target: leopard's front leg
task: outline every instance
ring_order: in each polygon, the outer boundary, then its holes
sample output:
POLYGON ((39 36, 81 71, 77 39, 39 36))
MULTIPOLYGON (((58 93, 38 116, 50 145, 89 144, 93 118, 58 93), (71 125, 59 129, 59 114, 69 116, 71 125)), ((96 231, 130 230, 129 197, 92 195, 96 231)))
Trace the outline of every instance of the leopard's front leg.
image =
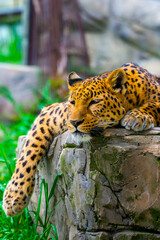
POLYGON ((32 194, 34 186, 35 178, 35 174, 39 163, 45 153, 48 149, 53 139, 53 137, 67 130, 68 104, 67 102, 65 103, 53 104, 49 106, 44 108, 38 117, 36 118, 30 131, 28 132, 25 144, 21 153, 21 155, 16 164, 16 168, 11 179, 8 184, 4 193, 3 200, 3 208, 7 216, 14 216, 20 214, 27 205, 32 194))
POLYGON ((139 131, 146 130, 153 128, 155 126, 160 126, 160 103, 156 102, 149 102, 145 104, 138 108, 133 109, 126 113, 126 115, 122 118, 121 123, 122 126, 129 130, 139 131))

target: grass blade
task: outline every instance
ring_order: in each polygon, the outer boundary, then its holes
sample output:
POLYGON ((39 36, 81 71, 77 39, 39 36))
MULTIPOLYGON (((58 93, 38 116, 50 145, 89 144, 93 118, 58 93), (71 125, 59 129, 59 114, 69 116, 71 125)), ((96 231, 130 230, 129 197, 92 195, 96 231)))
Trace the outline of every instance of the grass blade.
MULTIPOLYGON (((11 167, 8 160, 6 155, 5 152, 3 152, 1 153, 4 158, 4 161, 7 167, 10 177, 12 176, 12 172, 11 167)), ((1 159, 1 161, 2 161, 2 160, 1 159)))
POLYGON ((46 240, 48 238, 51 229, 51 225, 50 224, 42 234, 40 238, 40 239, 43 239, 44 236, 46 240), (45 235, 47 233, 47 235, 45 235), (48 233, 47 232, 48 232, 48 233))
POLYGON ((57 240, 52 236, 50 235, 49 237, 54 240, 57 240))
POLYGON ((45 183, 44 186, 45 198, 46 202, 46 206, 49 211, 49 204, 48 191, 48 183, 45 183))
POLYGON ((46 229, 47 224, 46 220, 47 222, 47 217, 49 209, 49 205, 48 194, 48 183, 45 183, 44 186, 45 200, 45 205, 46 203, 45 210, 45 218, 44 223, 46 229))
POLYGON ((55 240, 58 240, 58 235, 56 227, 53 225, 51 225, 53 229, 55 238, 55 240))
POLYGON ((12 95, 9 89, 5 86, 0 86, 0 95, 1 95, 12 103, 14 108, 16 112, 19 116, 19 117, 23 118, 22 110, 18 104, 16 102, 12 96, 12 95))
POLYGON ((49 198, 49 202, 54 193, 56 185, 57 185, 57 182, 59 178, 62 174, 60 173, 58 174, 57 174, 55 178, 50 192, 49 196, 48 200, 49 198))
MULTIPOLYGON (((40 216, 39 216, 38 220, 40 223, 43 228, 44 226, 43 221, 42 220, 40 216)), ((36 217, 37 213, 37 212, 33 210, 32 211, 35 215, 36 217)))
POLYGON ((45 185, 45 181, 43 178, 41 182, 40 194, 38 202, 37 210, 36 215, 36 219, 34 231, 35 234, 38 225, 38 221, 40 217, 39 215, 40 211, 41 204, 42 192, 44 183, 45 185))
POLYGON ((7 129, 4 124, 0 121, 0 128, 3 132, 6 137, 8 134, 7 129))
POLYGON ((15 102, 14 98, 13 98, 11 93, 9 89, 5 86, 1 86, 0 89, 0 95, 1 95, 8 100, 13 104, 15 104, 15 102))
POLYGON ((53 208, 49 214, 48 218, 46 222, 47 223, 48 223, 51 216, 56 207, 61 201, 63 199, 60 199, 53 208))

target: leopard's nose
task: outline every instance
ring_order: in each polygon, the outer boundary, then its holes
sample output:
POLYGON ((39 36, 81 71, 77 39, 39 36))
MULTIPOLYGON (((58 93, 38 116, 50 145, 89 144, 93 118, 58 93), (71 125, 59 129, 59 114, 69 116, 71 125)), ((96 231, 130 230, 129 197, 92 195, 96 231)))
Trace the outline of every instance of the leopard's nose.
POLYGON ((70 120, 70 122, 75 128, 76 126, 76 128, 84 122, 84 118, 83 120, 70 120))

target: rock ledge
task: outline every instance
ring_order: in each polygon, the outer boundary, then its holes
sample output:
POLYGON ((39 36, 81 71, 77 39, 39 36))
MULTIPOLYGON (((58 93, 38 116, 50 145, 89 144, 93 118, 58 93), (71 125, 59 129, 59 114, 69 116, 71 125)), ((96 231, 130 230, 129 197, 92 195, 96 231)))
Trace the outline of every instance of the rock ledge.
MULTIPOLYGON (((60 178, 56 189, 56 193, 50 206, 52 208, 57 200, 62 199, 56 208, 51 218, 51 222, 56 225, 60 240, 122 240, 147 240, 160 239, 160 156, 160 128, 156 128, 152 130, 136 134, 131 131, 115 128, 107 130, 104 137, 99 137, 92 140, 91 143, 81 145, 74 142, 71 135, 68 131, 62 135, 55 138, 48 153, 39 166, 36 176, 36 186, 29 207, 30 210, 36 210, 39 195, 41 179, 45 178, 50 188, 57 173, 62 173, 62 177, 60 178)), ((41 215, 43 219, 45 204, 42 198, 41 215)), ((18 151, 22 148, 24 138, 20 137, 18 151)))

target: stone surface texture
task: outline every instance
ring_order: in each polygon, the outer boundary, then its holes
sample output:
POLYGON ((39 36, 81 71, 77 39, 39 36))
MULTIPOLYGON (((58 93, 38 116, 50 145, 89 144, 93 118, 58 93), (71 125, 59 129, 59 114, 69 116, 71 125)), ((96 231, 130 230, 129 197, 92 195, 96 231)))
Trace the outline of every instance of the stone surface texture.
POLYGON ((159 39, 160 35, 160 1, 154 0, 129 0, 124 2, 123 0, 79 0, 81 11, 83 21, 86 33, 86 37, 90 60, 90 64, 93 69, 99 73, 112 70, 119 67, 127 61, 134 62, 149 70, 151 73, 160 74, 160 67, 159 69, 160 61, 160 43, 159 39))
MULTIPOLYGON (((80 144, 74 141, 71 135, 68 131, 62 135, 55 138, 49 149, 48 153, 40 164, 36 176, 36 186, 29 205, 29 210, 36 210, 39 196, 41 180, 44 178, 48 184, 50 190, 57 172, 63 175, 59 178, 55 193, 50 202, 50 210, 61 198, 61 202, 56 207, 49 221, 56 225, 60 240, 145 240, 149 240, 160 239, 160 128, 155 128, 152 130, 140 133, 136 133, 120 128, 112 128, 105 131, 105 136, 94 138, 90 143, 80 144)), ((42 219, 44 218, 45 204, 44 193, 42 197, 41 214, 42 219)), ((23 136, 19 141, 18 153, 20 151, 25 140, 23 136)))
MULTIPOLYGON (((0 63, 0 88, 4 86, 8 88, 12 96, 17 104, 23 105, 28 109, 32 108, 34 104, 36 104, 37 101, 33 92, 38 90, 37 89, 39 85, 40 70, 36 67, 30 67, 17 65, 0 63)), ((14 114, 14 109, 15 111, 13 104, 6 98, 4 98, 1 94, 0 96, 0 114, 1 112, 0 118, 4 117, 5 118, 11 118, 14 114)))

